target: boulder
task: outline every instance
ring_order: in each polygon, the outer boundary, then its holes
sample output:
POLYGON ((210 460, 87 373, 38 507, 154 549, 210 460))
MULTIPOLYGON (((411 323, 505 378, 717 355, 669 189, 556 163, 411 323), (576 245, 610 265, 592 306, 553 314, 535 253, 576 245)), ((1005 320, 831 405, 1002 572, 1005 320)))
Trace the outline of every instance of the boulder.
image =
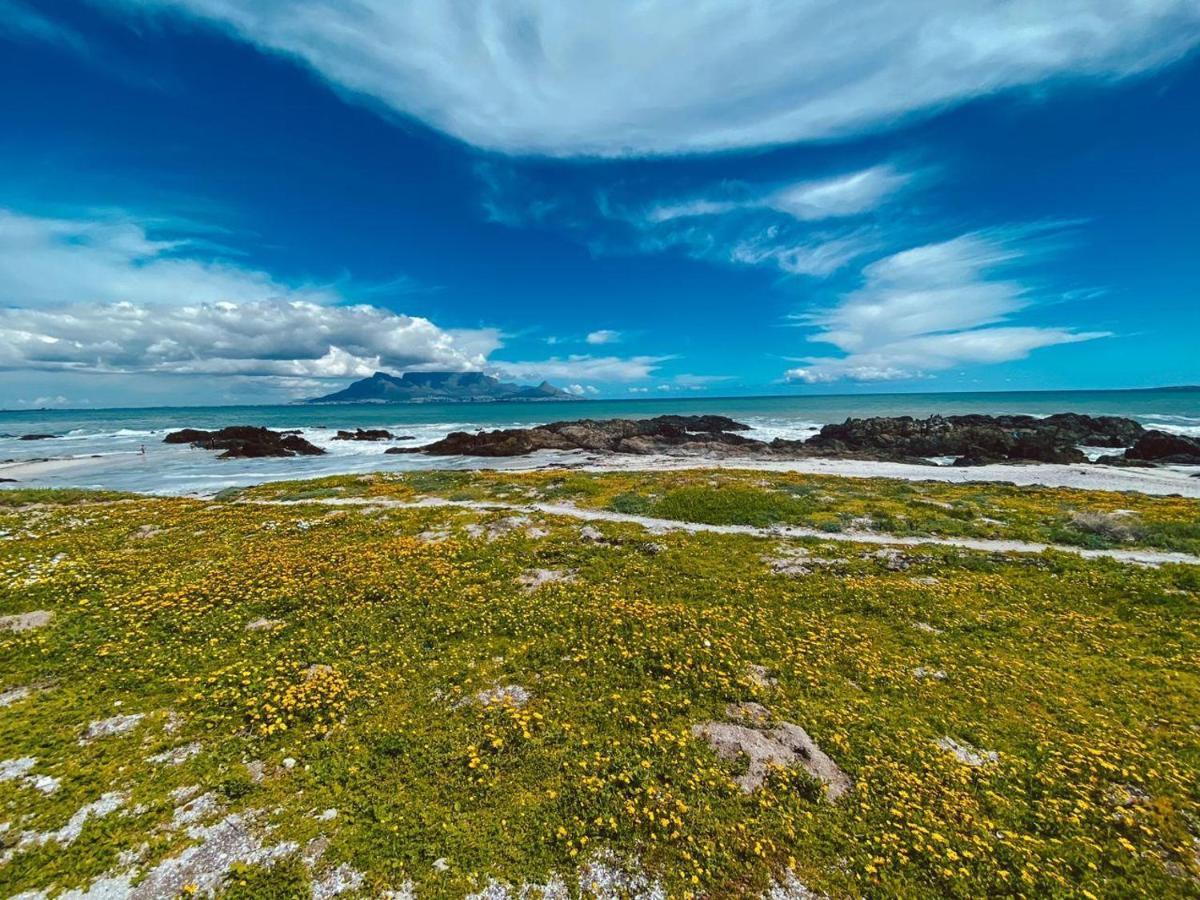
POLYGON ((266 428, 249 426, 231 426, 215 431, 184 429, 168 434, 164 439, 164 443, 175 444, 188 444, 197 448, 223 451, 218 458, 290 457, 300 455, 320 455, 326 452, 298 435, 272 431, 266 428))
POLYGON ((932 416, 925 419, 902 417, 851 418, 840 424, 827 425, 805 445, 843 452, 868 451, 885 458, 955 456, 957 465, 976 465, 1012 461, 1028 461, 1075 464, 1088 461, 1077 445, 1127 447, 1145 430, 1134 420, 1111 417, 1093 417, 1070 413, 1063 413, 1043 418, 1001 415, 932 416))
POLYGON ((40 433, 22 434, 17 440, 26 441, 31 441, 53 439, 57 437, 57 435, 40 433))
POLYGON ((1200 441, 1189 437, 1153 430, 1145 432, 1125 453, 1125 458, 1132 460, 1140 460, 1161 463, 1171 463, 1189 465, 1200 465, 1200 441))

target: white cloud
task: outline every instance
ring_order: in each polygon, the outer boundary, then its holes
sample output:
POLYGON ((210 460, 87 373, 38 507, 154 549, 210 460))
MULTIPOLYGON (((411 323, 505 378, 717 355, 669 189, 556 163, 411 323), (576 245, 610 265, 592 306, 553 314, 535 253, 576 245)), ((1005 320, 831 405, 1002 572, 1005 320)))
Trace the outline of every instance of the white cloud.
POLYGON ((867 229, 859 229, 836 236, 820 235, 808 239, 788 240, 776 228, 768 228, 759 233, 739 240, 727 248, 728 260, 738 265, 759 266, 768 265, 776 267, 787 274, 823 277, 833 274, 855 259, 878 247, 879 238, 867 229))
POLYGON ((499 345, 499 334, 485 329, 472 335, 471 353, 453 335, 424 318, 405 316, 372 306, 325 306, 304 301, 257 301, 237 304, 226 302, 194 305, 80 304, 43 309, 0 308, 0 368, 195 375, 276 376, 291 378, 361 378, 375 371, 432 368, 462 371, 482 368, 487 352, 499 345))
POLYGON ((669 0, 515 0, 508 2, 421 0, 360 0, 344 4, 326 0, 124 0, 127 7, 184 11, 220 24, 249 41, 300 60, 349 95, 364 95, 471 144, 503 152, 610 156, 712 151, 836 137, 873 130, 979 96, 1058 78, 1081 77, 1109 80, 1127 77, 1177 60, 1200 41, 1200 7, 1192 0, 958 0, 907 0, 902 4, 884 0, 766 0, 750 5, 738 0, 680 3, 669 0))
MULTIPOLYGON (((338 288, 288 284, 261 271, 198 256, 202 248, 185 240, 154 238, 141 223, 117 216, 98 220, 47 218, 0 211, 0 372, 39 371, 47 378, 100 372, 115 379, 132 375, 182 376, 222 380, 225 396, 268 390, 281 396, 309 396, 328 387, 322 380, 362 378, 377 370, 488 370, 524 379, 567 381, 585 395, 597 391, 589 382, 628 382, 647 378, 667 357, 573 356, 526 362, 502 362, 489 359, 504 337, 494 328, 445 329, 425 318, 400 314, 371 304, 351 304, 338 288)), ((589 344, 613 343, 621 335, 604 329, 588 336, 589 344)))
POLYGON ((599 393, 598 389, 592 385, 572 384, 562 389, 569 393, 578 396, 591 395, 595 395, 599 393))
POLYGON ((258 302, 290 299, 332 303, 341 297, 329 287, 283 284, 265 273, 218 260, 202 259, 188 240, 152 238, 143 224, 126 218, 76 219, 41 217, 0 209, 0 303, 39 307, 84 302, 102 303, 209 304, 225 301, 258 302))
POLYGON ((591 382, 609 383, 638 381, 650 377, 670 356, 598 357, 587 355, 572 355, 565 357, 553 357, 546 360, 512 362, 493 360, 489 367, 507 376, 528 381, 539 381, 543 379, 570 383, 591 382))
POLYGON ((342 294, 333 288, 286 284, 259 270, 199 256, 200 247, 186 240, 154 238, 139 221, 111 216, 96 220, 38 217, 0 209, 0 368, 184 375, 267 376, 284 379, 362 377, 377 369, 437 368, 459 370, 480 368, 502 339, 495 329, 445 330, 424 318, 401 315, 372 305, 344 305, 342 294))
POLYGON ((618 331, 607 329, 602 329, 588 333, 585 339, 587 344, 598 345, 617 343, 622 339, 622 333, 618 331))
POLYGON ((753 184, 741 181, 721 182, 650 202, 628 183, 615 183, 598 191, 582 192, 545 182, 514 167, 493 161, 476 167, 483 186, 483 205, 489 219, 513 227, 556 228, 574 237, 598 255, 683 253, 694 259, 721 265, 773 268, 789 275, 827 277, 863 254, 880 250, 882 241, 874 218, 900 191, 925 173, 901 171, 895 163, 884 163, 860 170, 784 183, 753 184))
POLYGON ((890 166, 879 166, 819 181, 804 182, 777 190, 764 198, 764 203, 774 209, 788 214, 801 221, 811 221, 856 215, 873 210, 907 183, 911 176, 899 172, 890 166))
POLYGON ((990 364, 1020 359, 1039 348, 1094 339, 1107 333, 1078 331, 1068 328, 1006 325, 1011 317, 1035 301, 1031 289, 1021 281, 1000 277, 999 272, 1042 252, 1018 247, 1020 239, 1033 237, 1028 229, 967 234, 945 242, 916 247, 879 260, 863 268, 864 286, 846 296, 834 309, 800 317, 801 322, 821 328, 810 340, 833 345, 846 355, 809 358, 786 374, 787 380, 811 383, 826 383, 840 380, 873 381, 900 380, 968 364, 990 364))
POLYGON ((724 196, 702 196, 683 201, 654 206, 646 214, 647 221, 655 224, 680 219, 722 215, 741 210, 767 209, 782 213, 803 222, 809 222, 860 215, 874 210, 908 183, 912 177, 890 165, 881 165, 863 170, 817 180, 809 180, 782 186, 758 187, 738 184, 724 186, 724 196))

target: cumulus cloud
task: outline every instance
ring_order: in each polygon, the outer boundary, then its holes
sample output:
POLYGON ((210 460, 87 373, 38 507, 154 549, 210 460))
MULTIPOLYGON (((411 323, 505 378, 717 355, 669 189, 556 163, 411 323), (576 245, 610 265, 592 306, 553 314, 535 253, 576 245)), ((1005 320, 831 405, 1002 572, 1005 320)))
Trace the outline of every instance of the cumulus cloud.
POLYGON ((813 357, 786 373, 787 380, 810 383, 827 383, 841 380, 886 381, 907 379, 965 364, 990 364, 1020 359, 1039 348, 1106 337, 1104 332, 1082 332, 1068 328, 1007 325, 1011 317, 1035 301, 1030 286, 1003 273, 1018 263, 1042 252, 1036 245, 1037 237, 1027 229, 970 233, 950 240, 917 247, 879 259, 863 269, 863 286, 847 295, 832 309, 799 317, 800 322, 820 329, 809 340, 834 345, 844 356, 813 357), (1021 248, 1022 238, 1032 239, 1034 250, 1021 248))
POLYGON ((326 306, 300 300, 184 305, 80 304, 42 309, 9 308, 0 310, 0 368, 55 369, 100 372, 133 372, 187 375, 271 376, 293 378, 361 378, 379 369, 394 370, 433 368, 462 371, 482 368, 487 352, 499 345, 499 334, 485 329, 472 335, 474 352, 466 352, 454 335, 423 318, 401 315, 372 306, 326 306))
POLYGON ((1179 60, 1199 41, 1200 7, 1192 0, 1012 0, 908 1, 766 0, 749 6, 736 0, 684 4, 667 0, 613 0, 603 3, 521 0, 510 3, 370 0, 339 4, 328 0, 123 0, 127 8, 170 10, 203 18, 261 47, 302 61, 344 93, 368 97, 470 144, 510 153, 612 156, 712 151, 836 137, 868 131, 983 95, 1060 78, 1119 79, 1179 60))
POLYGON ((571 384, 564 388, 566 392, 577 396, 592 395, 597 395, 600 391, 593 385, 571 384))
MULTIPOLYGON (((362 377, 377 369, 437 368, 451 370, 479 369, 502 341, 495 329, 446 330, 423 318, 403 315, 372 305, 349 305, 335 288, 284 283, 266 273, 217 259, 205 259, 188 239, 155 237, 143 223, 112 215, 96 219, 39 217, 0 209, 0 364, 0 368, 99 372, 272 377, 276 379, 362 377)), ((282 389, 300 388, 299 382, 278 381, 282 389)))

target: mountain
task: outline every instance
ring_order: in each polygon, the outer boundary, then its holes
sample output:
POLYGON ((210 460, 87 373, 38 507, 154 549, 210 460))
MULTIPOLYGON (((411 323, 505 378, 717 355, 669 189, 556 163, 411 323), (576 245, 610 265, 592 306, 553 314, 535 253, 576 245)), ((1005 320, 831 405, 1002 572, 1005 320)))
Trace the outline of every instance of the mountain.
POLYGON ((396 402, 491 401, 509 400, 572 400, 574 396, 544 381, 535 387, 506 383, 480 372, 409 372, 399 377, 376 371, 372 376, 356 381, 343 390, 324 396, 304 401, 310 403, 396 402))

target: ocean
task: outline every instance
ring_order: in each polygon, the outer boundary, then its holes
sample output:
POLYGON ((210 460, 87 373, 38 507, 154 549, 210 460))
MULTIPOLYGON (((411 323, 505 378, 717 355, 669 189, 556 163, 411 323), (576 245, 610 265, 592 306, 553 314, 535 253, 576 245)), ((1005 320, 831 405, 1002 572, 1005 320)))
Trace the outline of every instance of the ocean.
MULTIPOLYGON (((1047 415, 1058 412, 1127 416, 1153 428, 1200 437, 1200 390, 1179 390, 941 393, 715 398, 663 398, 537 402, 169 407, 117 409, 0 411, 0 460, 11 462, 35 459, 50 459, 33 474, 1 487, 81 487, 177 494, 207 493, 227 487, 340 473, 478 467, 480 459, 383 454, 387 444, 332 440, 337 429, 384 428, 409 438, 399 445, 414 446, 436 440, 453 431, 530 426, 560 419, 638 417, 713 413, 729 416, 753 427, 749 437, 808 438, 824 424, 852 417, 981 413, 1047 415), (259 425, 277 429, 301 429, 307 439, 329 451, 325 457, 221 461, 211 452, 161 443, 166 432, 186 427, 208 429, 237 424, 259 425), (19 436, 32 433, 54 434, 53 440, 20 441, 19 436)), ((491 467, 529 467, 529 460, 487 461, 491 467)), ((568 454, 545 456, 544 463, 572 461, 568 454)), ((0 478, 6 477, 6 463, 0 463, 0 478)))

